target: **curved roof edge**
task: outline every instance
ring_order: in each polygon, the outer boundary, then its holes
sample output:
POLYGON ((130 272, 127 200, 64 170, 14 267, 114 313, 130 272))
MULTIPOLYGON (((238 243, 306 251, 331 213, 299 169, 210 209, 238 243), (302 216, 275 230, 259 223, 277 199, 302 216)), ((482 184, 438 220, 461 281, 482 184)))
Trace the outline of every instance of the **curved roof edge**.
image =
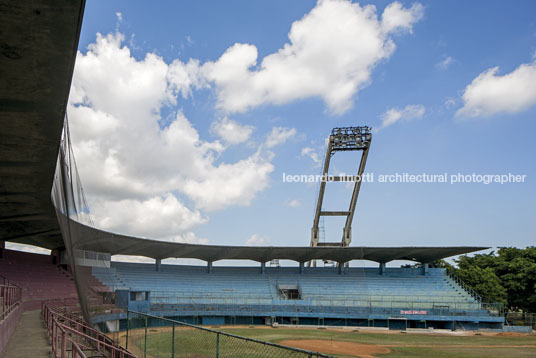
POLYGON ((124 255, 143 256, 155 259, 178 258, 192 258, 211 262, 221 260, 237 260, 242 259, 263 262, 267 262, 273 259, 286 259, 301 262, 305 262, 315 259, 325 259, 340 262, 345 262, 353 260, 368 260, 383 263, 395 260, 407 260, 426 263, 453 256, 488 249, 488 247, 472 247, 466 246, 444 247, 291 247, 281 246, 259 247, 208 245, 160 241, 127 236, 108 232, 91 227, 67 218, 62 214, 58 214, 60 221, 68 225, 74 249, 109 253, 113 255, 124 255))

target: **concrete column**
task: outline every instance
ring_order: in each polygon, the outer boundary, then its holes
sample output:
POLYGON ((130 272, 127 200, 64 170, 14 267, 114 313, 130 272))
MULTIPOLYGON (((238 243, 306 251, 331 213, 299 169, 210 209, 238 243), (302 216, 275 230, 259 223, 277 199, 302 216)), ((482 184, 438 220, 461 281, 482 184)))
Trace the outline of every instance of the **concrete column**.
POLYGON ((161 270, 161 259, 156 259, 155 263, 156 269, 156 271, 160 272, 161 270))
POLYGON ((339 262, 338 265, 338 274, 342 275, 343 274, 345 273, 345 263, 341 262, 339 262))
POLYGON ((305 263, 301 262, 299 264, 299 273, 302 274, 303 274, 304 270, 304 264, 305 263))
POLYGON ((50 255, 50 262, 54 265, 59 265, 60 263, 60 250, 56 250, 58 249, 54 250, 51 250, 50 255))
POLYGON ((429 264, 427 263, 423 263, 422 266, 423 264, 422 269, 422 273, 423 275, 427 275, 428 274, 429 264))
POLYGON ((386 270, 386 264, 384 263, 380 263, 379 266, 379 273, 380 275, 384 275, 386 270))
POLYGON ((207 271, 208 273, 212 273, 213 271, 213 263, 212 261, 208 261, 207 264, 207 271))
POLYGON ((266 264, 265 262, 261 262, 261 274, 265 274, 266 270, 266 264))

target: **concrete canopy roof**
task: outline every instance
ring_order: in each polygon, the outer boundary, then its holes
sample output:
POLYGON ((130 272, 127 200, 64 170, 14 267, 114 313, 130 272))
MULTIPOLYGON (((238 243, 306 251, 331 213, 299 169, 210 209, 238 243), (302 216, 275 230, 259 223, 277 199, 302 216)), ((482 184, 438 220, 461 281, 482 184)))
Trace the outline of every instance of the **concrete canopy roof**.
POLYGON ((487 249, 486 247, 257 247, 235 246, 203 245, 167 242, 131 237, 107 232, 90 227, 69 219, 69 230, 72 237, 76 238, 73 247, 82 250, 105 252, 113 255, 117 254, 143 256, 156 259, 175 258, 193 258, 208 261, 246 259, 261 262, 267 262, 273 259, 286 259, 301 262, 306 262, 315 259, 326 259, 341 262, 346 262, 352 260, 369 260, 379 262, 388 262, 394 260, 408 260, 427 263, 452 256, 487 249))
POLYGON ((65 113, 77 50, 85 2, 84 0, 50 0, 12 1, 0 0, 0 32, 2 36, 0 50, 0 240, 18 242, 53 249, 60 248, 64 246, 54 208, 51 201, 51 191, 65 113))

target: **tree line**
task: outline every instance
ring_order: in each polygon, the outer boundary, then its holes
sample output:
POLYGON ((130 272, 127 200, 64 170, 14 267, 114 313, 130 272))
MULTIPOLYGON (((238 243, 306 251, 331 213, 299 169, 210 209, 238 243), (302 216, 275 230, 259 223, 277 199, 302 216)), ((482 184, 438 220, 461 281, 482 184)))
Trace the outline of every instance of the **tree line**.
POLYGON ((450 270, 480 295, 484 302, 499 302, 503 304, 506 310, 518 312, 536 312, 536 247, 532 246, 524 249, 512 247, 502 247, 497 250, 487 254, 477 254, 473 256, 462 255, 456 260, 454 266, 443 260, 434 262, 434 267, 444 267, 450 270))

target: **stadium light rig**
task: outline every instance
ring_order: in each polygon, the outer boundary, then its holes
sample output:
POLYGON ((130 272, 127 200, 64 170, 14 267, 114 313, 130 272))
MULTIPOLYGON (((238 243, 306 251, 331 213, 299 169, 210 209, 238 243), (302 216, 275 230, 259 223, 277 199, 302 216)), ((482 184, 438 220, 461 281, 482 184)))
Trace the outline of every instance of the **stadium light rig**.
POLYGON ((330 136, 331 150, 331 156, 337 151, 363 150, 368 149, 372 137, 371 132, 371 128, 366 126, 362 126, 360 127, 348 127, 334 128, 330 136))
MULTIPOLYGON (((325 191, 326 181, 321 181, 313 225, 311 232, 311 241, 310 246, 340 246, 345 247, 350 245, 351 241, 351 227, 362 180, 355 180, 349 207, 347 211, 322 211, 322 205, 325 191), (319 222, 321 216, 346 216, 346 222, 344 228, 341 242, 319 242, 319 222)), ((367 126, 358 126, 356 127, 347 127, 333 128, 329 138, 323 170, 323 179, 328 177, 329 166, 331 157, 338 151, 362 151, 361 158, 357 174, 357 178, 362 178, 365 167, 372 138, 371 128, 367 126)), ((339 176, 329 176, 332 181, 345 181, 346 179, 339 176)), ((316 266, 316 261, 313 261, 313 265, 316 266)))

